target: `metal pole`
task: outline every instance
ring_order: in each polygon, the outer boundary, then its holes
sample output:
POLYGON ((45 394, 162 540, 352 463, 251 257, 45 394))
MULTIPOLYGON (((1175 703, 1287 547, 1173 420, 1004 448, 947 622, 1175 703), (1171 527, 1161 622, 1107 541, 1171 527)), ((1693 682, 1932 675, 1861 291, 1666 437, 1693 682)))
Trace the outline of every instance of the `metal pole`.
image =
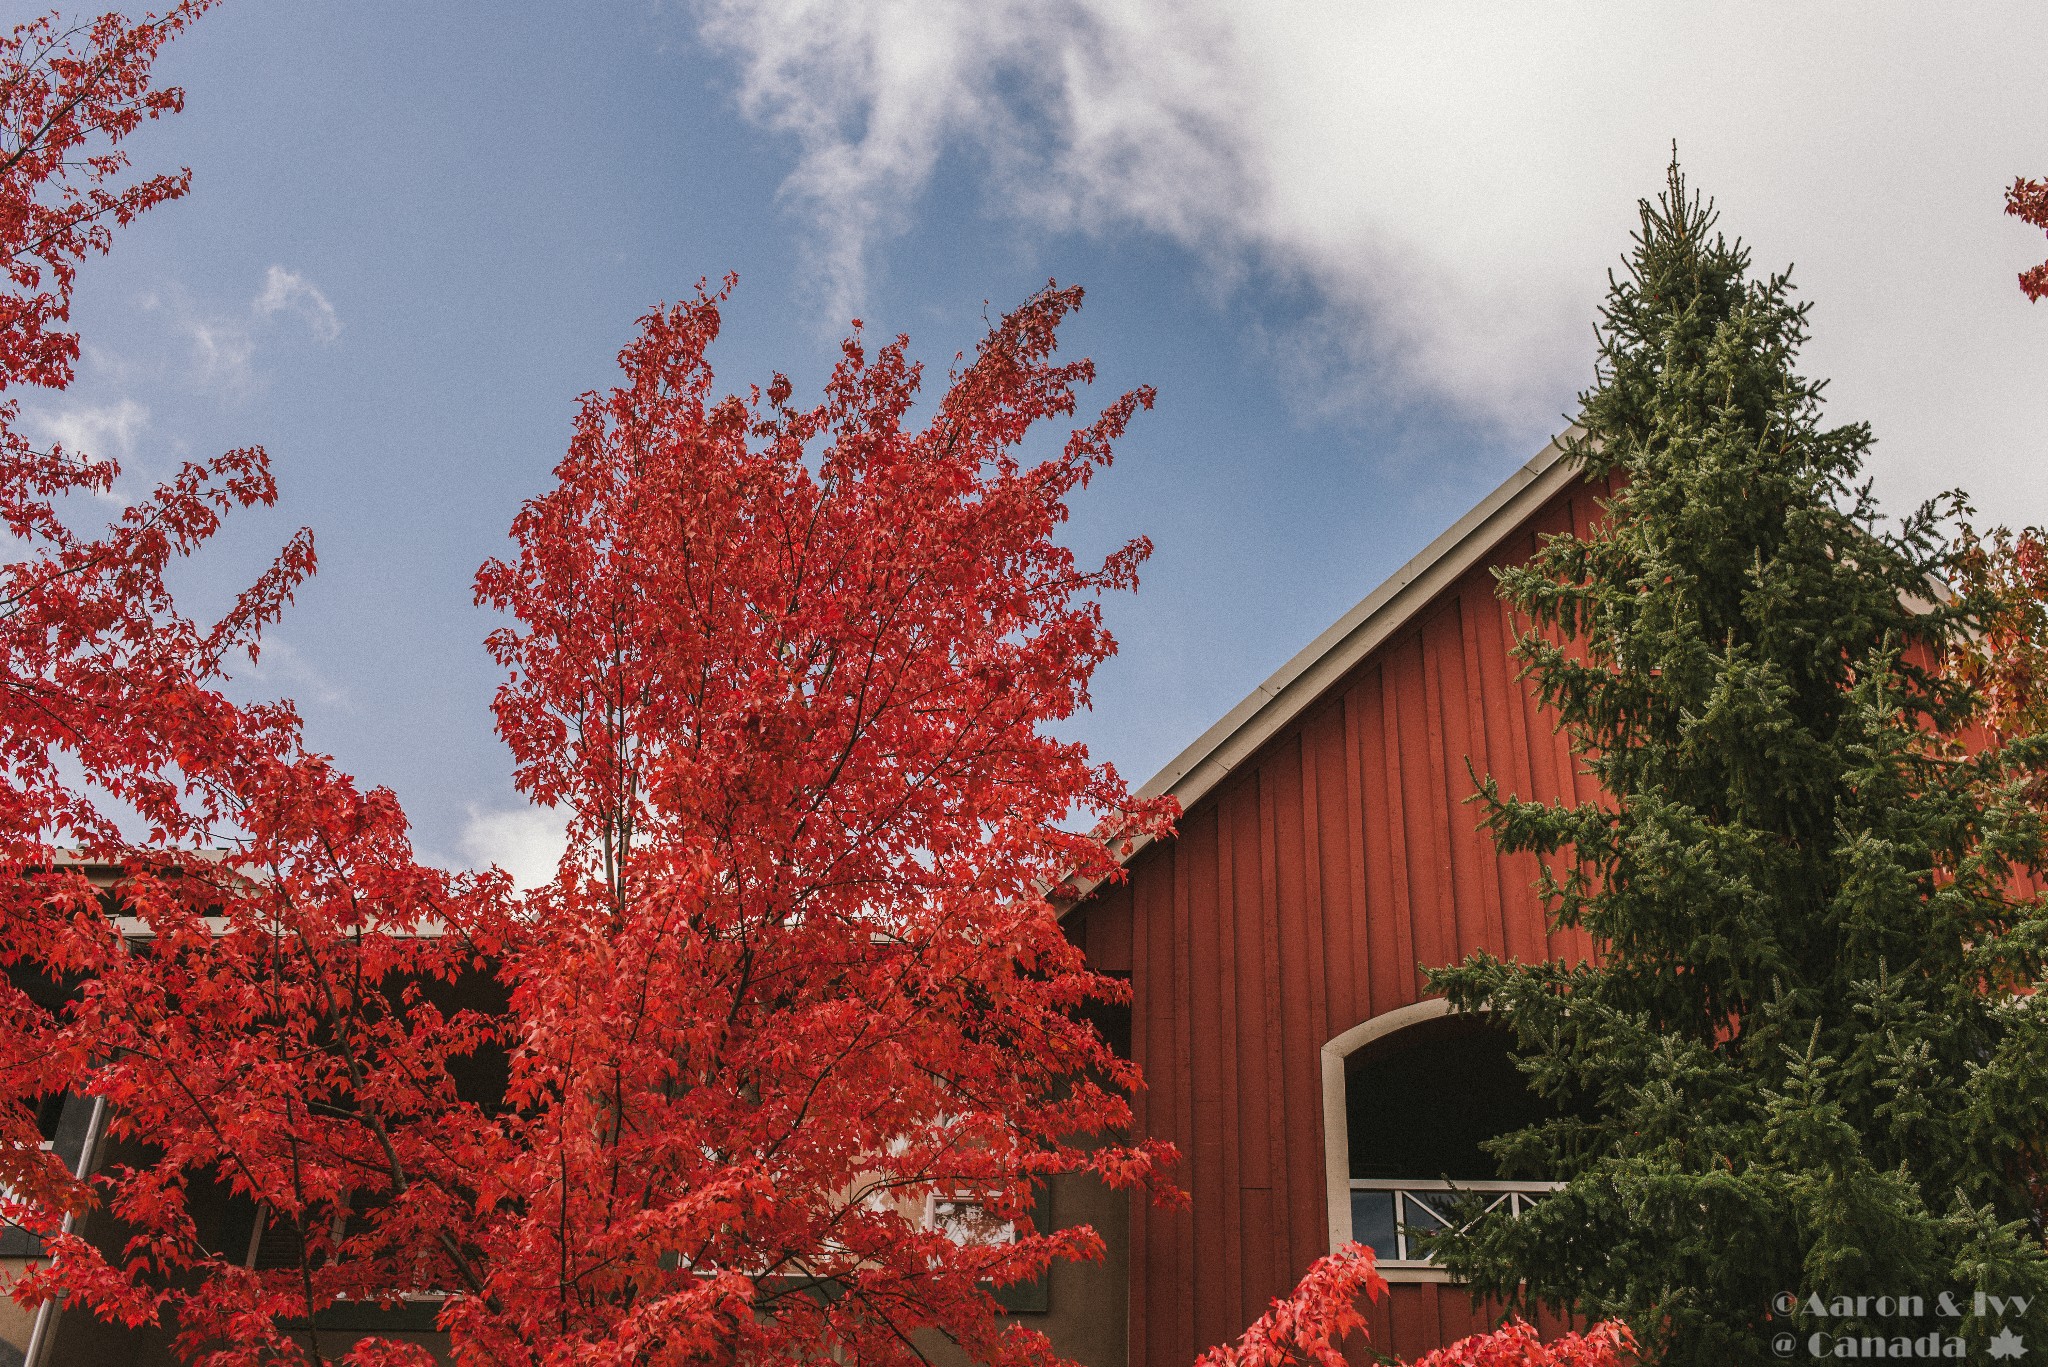
MULTIPOLYGON (((53 1341, 60 1307, 53 1299, 45 1299, 38 1307, 29 1342, 24 1355, 23 1367, 42 1367, 49 1347, 53 1341)), ((106 1106, 104 1097, 95 1097, 87 1131, 73 1175, 81 1182, 94 1169, 97 1147, 102 1131, 106 1106)), ((73 1229, 74 1215, 67 1211, 59 1228, 68 1235, 73 1229)))

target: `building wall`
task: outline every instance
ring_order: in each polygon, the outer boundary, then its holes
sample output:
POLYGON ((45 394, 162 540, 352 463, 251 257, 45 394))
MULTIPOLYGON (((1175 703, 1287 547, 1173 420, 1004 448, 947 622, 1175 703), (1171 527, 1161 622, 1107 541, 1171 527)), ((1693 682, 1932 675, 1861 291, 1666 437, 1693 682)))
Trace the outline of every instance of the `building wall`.
POLYGON ((1104 1258, 1098 1263, 1055 1263, 1050 1272, 1045 1314, 1018 1316, 1021 1323, 1046 1333, 1059 1357, 1089 1367, 1124 1367, 1128 1361, 1129 1251, 1128 1200, 1089 1174, 1076 1174, 1054 1179, 1050 1214, 1056 1227, 1090 1224, 1105 1241, 1104 1258))
POLYGON ((0 1257, 0 1367, 20 1367, 31 1337, 35 1312, 18 1304, 7 1294, 15 1279, 39 1265, 39 1260, 22 1257, 0 1257))
MULTIPOLYGON (((1050 1217, 1055 1228, 1089 1225, 1104 1239, 1104 1256, 1099 1262, 1056 1262, 1049 1272, 1042 1307, 1010 1315, 1019 1325, 1045 1333, 1058 1357, 1085 1367, 1126 1367, 1129 1294, 1129 1201, 1089 1174, 1067 1174, 1051 1180, 1050 1217)), ((975 1367, 972 1359, 942 1336, 928 1330, 916 1336, 917 1347, 934 1367, 975 1367)))
MULTIPOLYGON (((1471 772, 1493 773, 1508 794, 1573 800, 1593 795, 1547 716, 1537 713, 1509 652, 1516 631, 1484 566, 1455 583, 1184 815, 1178 838, 1137 855, 1127 882, 1074 911, 1072 932, 1098 967, 1133 976, 1133 1053, 1150 1087, 1138 1103, 1141 1130, 1180 1146, 1190 1211, 1134 1205, 1130 1218, 1132 1367, 1184 1367, 1203 1349, 1234 1338, 1328 1249, 1320 1046, 1350 1027, 1422 997, 1420 965, 1452 964, 1478 949, 1523 958, 1586 957, 1591 944, 1582 933, 1552 934, 1532 885, 1538 872, 1533 857, 1500 858, 1478 823, 1471 772)), ((1408 1356, 1484 1326, 1456 1286, 1405 1283, 1375 1309, 1374 1345, 1408 1356)), ((1591 490, 1574 484, 1494 548, 1493 565, 1527 557, 1541 532, 1585 526, 1596 511, 1591 490)))

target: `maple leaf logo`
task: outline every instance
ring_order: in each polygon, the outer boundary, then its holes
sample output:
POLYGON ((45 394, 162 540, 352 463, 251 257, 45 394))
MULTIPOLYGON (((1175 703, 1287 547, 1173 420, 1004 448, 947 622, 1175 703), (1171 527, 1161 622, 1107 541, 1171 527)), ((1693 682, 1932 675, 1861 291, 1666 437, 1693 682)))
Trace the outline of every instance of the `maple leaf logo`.
POLYGON ((2027 1351, 2020 1336, 2007 1327, 1991 1339, 1988 1348, 1989 1354, 1992 1358, 2001 1360, 2016 1359, 2024 1355, 2027 1351))

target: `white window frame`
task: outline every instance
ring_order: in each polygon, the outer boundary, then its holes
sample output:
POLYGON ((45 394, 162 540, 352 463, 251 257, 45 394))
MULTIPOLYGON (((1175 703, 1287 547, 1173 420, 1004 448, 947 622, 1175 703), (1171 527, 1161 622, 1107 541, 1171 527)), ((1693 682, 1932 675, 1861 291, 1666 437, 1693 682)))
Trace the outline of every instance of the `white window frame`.
POLYGON ((1409 1244, 1410 1231, 1431 1228, 1425 1221, 1433 1217, 1438 1228, 1450 1226, 1448 1208, 1467 1195, 1487 1197, 1483 1210, 1488 1213, 1503 1208, 1517 1218, 1545 1195, 1562 1188, 1562 1183, 1550 1182, 1484 1180, 1462 1181, 1408 1179, 1352 1179, 1348 1182, 1347 1209, 1351 1204, 1351 1192, 1385 1192, 1392 1196, 1395 1244, 1392 1255, 1378 1259, 1379 1268, 1415 1271, 1434 1268, 1433 1260, 1409 1244))
POLYGON ((1376 1041, 1410 1027, 1451 1014, 1448 1000, 1430 997, 1367 1019, 1326 1042, 1320 1050, 1329 1248, 1333 1250, 1354 1241, 1352 1191, 1395 1191, 1397 1250, 1403 1257, 1381 1261, 1379 1265, 1388 1281, 1448 1281, 1448 1274, 1425 1258, 1410 1258, 1401 1216, 1411 1193, 1433 1215, 1429 1194, 1454 1191, 1499 1194, 1500 1199, 1489 1203, 1489 1210, 1504 1200, 1515 1215, 1544 1193, 1558 1189, 1559 1183, 1481 1181, 1453 1182, 1412 1179, 1353 1179, 1350 1174, 1350 1138, 1346 1063, 1350 1056, 1376 1041))
POLYGON ((986 1213, 986 1202, 975 1193, 965 1191, 949 1193, 934 1191, 925 1197, 922 1224, 928 1230, 939 1232, 961 1247, 993 1247, 1014 1243, 1017 1237, 1015 1223, 1008 1221, 997 1222, 986 1213), (944 1213, 941 1208, 946 1206, 962 1207, 981 1213, 978 1223, 985 1227, 979 1231, 964 1227, 966 1223, 944 1213))

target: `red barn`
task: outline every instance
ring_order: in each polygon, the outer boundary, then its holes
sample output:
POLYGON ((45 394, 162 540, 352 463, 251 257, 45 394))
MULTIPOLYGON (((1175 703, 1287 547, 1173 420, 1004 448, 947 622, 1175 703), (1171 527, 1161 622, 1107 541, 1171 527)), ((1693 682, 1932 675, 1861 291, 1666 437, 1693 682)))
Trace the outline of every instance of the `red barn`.
MULTIPOLYGON (((1406 1357, 1489 1326, 1462 1291, 1409 1251, 1398 1227, 1432 1224, 1431 1202, 1448 1184, 1485 1190, 1495 1170, 1477 1143, 1521 1124, 1533 1105, 1496 1034, 1451 1017, 1424 995, 1420 968, 1454 963, 1476 949, 1527 959, 1587 956, 1586 936, 1549 932, 1531 857, 1499 857, 1471 804, 1473 773, 1496 775, 1506 793, 1568 800, 1591 796, 1590 784, 1517 675, 1514 622, 1496 596, 1492 568, 1527 558, 1542 533, 1588 527, 1598 496, 1550 446, 1258 688, 1145 786, 1145 794, 1172 793, 1185 809, 1177 838, 1131 856, 1128 881, 1085 898, 1066 914, 1071 935, 1095 966, 1132 982, 1129 1048, 1150 1084, 1137 1110, 1143 1132, 1179 1145, 1191 1210, 1168 1211, 1069 1186, 1053 1192, 1053 1221, 1093 1220, 1111 1243, 1109 1267, 1056 1269, 1039 1322, 1062 1350, 1101 1367, 1186 1367, 1201 1350, 1234 1338, 1320 1256, 1352 1236, 1375 1245, 1393 1292, 1374 1312, 1373 1345, 1406 1357)), ((1542 1183, 1492 1183, 1510 1205, 1541 1196, 1542 1183)))

